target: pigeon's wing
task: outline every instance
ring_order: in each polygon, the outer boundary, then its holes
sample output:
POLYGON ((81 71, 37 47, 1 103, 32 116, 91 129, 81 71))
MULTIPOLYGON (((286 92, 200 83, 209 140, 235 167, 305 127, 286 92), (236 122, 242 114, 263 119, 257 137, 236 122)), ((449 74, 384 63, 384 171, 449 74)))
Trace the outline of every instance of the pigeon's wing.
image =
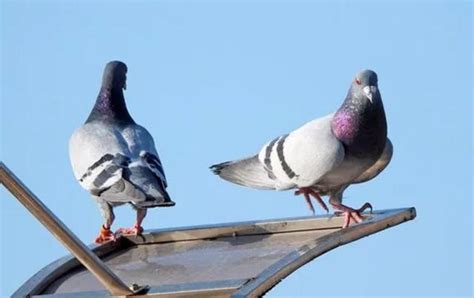
POLYGON ((148 201, 135 204, 139 207, 173 206, 174 204, 166 190, 168 185, 162 163, 157 152, 153 138, 145 128, 135 123, 124 128, 121 132, 121 134, 128 146, 130 153, 133 159, 123 177, 145 193, 148 201))
POLYGON ((310 122, 289 134, 278 137, 265 145, 257 156, 241 160, 222 163, 210 167, 212 171, 225 180, 238 184, 254 188, 283 190, 298 187, 312 186, 317 180, 340 163, 344 157, 344 149, 342 145, 332 133, 330 126, 332 115, 330 115, 310 122))
POLYGON ((133 125, 130 125, 123 129, 121 133, 127 144, 131 155, 139 158, 138 166, 143 166, 148 168, 164 186, 165 189, 168 185, 167 182, 166 177, 162 163, 157 152, 153 138, 149 132, 143 127, 134 123, 133 125))
POLYGON ((145 129, 135 124, 120 130, 116 127, 99 123, 90 122, 86 124, 74 133, 70 141, 70 157, 75 175, 81 185, 92 194, 110 202, 130 202, 141 207, 171 204, 171 200, 165 189, 167 185, 163 170, 151 137, 145 129))
POLYGON ((387 138, 386 144, 384 148, 384 150, 382 154, 376 162, 356 179, 351 183, 360 183, 365 182, 372 179, 378 175, 379 173, 385 169, 391 160, 393 153, 393 146, 390 140, 387 138))
POLYGON ((344 157, 344 148, 342 144, 333 134, 331 128, 331 122, 333 114, 309 122, 288 135, 282 136, 272 141, 260 152, 259 156, 260 160, 264 160, 265 164, 280 183, 285 184, 292 184, 298 187, 308 187, 313 185, 325 174, 340 164, 344 157))
POLYGON ((120 133, 111 127, 92 122, 84 125, 73 133, 70 139, 69 146, 69 151, 70 159, 75 177, 84 188, 92 193, 97 193, 111 186, 122 178, 123 167, 130 162, 129 151, 126 142, 120 137, 120 133))

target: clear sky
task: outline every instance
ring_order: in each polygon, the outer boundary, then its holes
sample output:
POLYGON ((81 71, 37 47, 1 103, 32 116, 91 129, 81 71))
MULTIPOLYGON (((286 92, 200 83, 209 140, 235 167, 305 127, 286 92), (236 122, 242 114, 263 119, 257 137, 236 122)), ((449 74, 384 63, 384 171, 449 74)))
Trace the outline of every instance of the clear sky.
MULTIPOLYGON (((369 200, 378 209, 416 206, 418 213, 416 220, 331 251, 296 272, 270 291, 268 296, 472 296, 473 236, 472 179, 472 1, 205 1, 150 1, 130 2, 104 1, 99 4, 90 1, 1 1, 1 159, 87 244, 97 235, 101 220, 97 206, 73 178, 68 156, 68 140, 72 132, 85 121, 98 93, 103 67, 109 60, 120 59, 128 64, 128 87, 125 94, 130 112, 137 122, 147 127, 154 137, 168 178, 170 194, 177 203, 176 208, 151 210, 145 221, 145 228, 155 228, 309 215, 304 200, 289 192, 261 191, 240 187, 220 180, 207 169, 211 164, 256 153, 268 140, 294 129, 308 121, 334 111, 341 103, 356 72, 366 67, 377 71, 395 153, 390 166, 375 180, 347 189, 345 202, 355 207, 369 200)), ((1 203, 1 296, 8 296, 37 271, 68 252, 8 193, 0 187, 1 203)), ((135 214, 128 206, 117 209, 116 227, 131 225, 135 214)))

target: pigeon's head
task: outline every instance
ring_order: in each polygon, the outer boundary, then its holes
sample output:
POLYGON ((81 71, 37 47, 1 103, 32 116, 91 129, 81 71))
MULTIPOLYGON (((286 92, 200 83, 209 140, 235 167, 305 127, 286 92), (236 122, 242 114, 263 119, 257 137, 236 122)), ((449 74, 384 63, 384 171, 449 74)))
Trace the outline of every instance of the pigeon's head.
POLYGON ((126 78, 127 68, 126 64, 120 61, 112 61, 106 64, 103 76, 102 85, 104 88, 111 89, 126 89, 126 78))
POLYGON ((352 86, 352 91, 354 95, 358 98, 363 99, 367 99, 370 103, 374 103, 374 99, 375 100, 381 97, 379 95, 377 74, 371 70, 363 70, 357 73, 353 81, 352 86))

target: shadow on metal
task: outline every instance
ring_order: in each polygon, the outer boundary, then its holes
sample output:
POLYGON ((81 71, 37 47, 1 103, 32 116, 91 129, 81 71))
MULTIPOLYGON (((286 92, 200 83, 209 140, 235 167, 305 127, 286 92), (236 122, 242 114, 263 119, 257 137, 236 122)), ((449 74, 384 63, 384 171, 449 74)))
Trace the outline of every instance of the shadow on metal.
POLYGON ((415 218, 416 212, 414 208, 377 211, 371 214, 365 214, 365 221, 341 230, 343 218, 333 216, 317 216, 281 219, 164 229, 159 229, 146 232, 142 237, 121 237, 115 242, 111 242, 98 246, 93 245, 89 247, 102 261, 105 267, 115 275, 121 283, 132 285, 151 285, 139 293, 131 286, 132 293, 110 295, 110 290, 74 256, 67 256, 52 263, 41 270, 32 277, 14 293, 13 297, 35 296, 42 297, 159 297, 163 296, 172 297, 257 297, 264 294, 284 278, 308 262, 330 250, 372 234, 415 218))

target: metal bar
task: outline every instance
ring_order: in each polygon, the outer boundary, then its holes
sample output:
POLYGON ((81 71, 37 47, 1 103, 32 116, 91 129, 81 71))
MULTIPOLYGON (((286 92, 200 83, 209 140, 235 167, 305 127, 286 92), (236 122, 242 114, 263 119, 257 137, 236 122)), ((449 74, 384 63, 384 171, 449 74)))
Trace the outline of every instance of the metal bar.
POLYGON ((89 250, 85 244, 66 227, 62 221, 53 214, 8 168, 3 162, 0 162, 0 181, 42 224, 70 251, 105 287, 112 295, 133 295, 134 293, 131 289, 94 254, 89 250))

